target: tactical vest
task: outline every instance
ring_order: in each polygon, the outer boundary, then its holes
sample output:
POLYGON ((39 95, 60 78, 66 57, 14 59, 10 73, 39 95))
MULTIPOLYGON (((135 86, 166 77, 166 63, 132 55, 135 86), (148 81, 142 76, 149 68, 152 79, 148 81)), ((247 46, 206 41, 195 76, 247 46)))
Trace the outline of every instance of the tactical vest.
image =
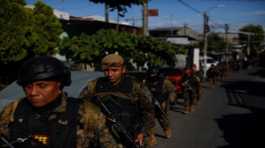
POLYGON ((139 107, 139 106, 133 97, 133 87, 134 83, 132 79, 129 77, 124 77, 120 83, 119 84, 119 85, 113 87, 107 78, 103 77, 98 79, 95 88, 96 94, 102 93, 109 94, 102 97, 101 98, 102 101, 105 105, 111 112, 115 118, 117 120, 122 124, 131 135, 134 135, 140 131, 142 131, 143 125, 142 117, 142 113, 139 107))
POLYGON ((67 103, 67 111, 60 113, 51 113, 48 111, 44 111, 40 113, 36 113, 36 112, 29 102, 24 97, 19 103, 16 109, 14 116, 14 121, 10 125, 10 136, 12 137, 11 141, 15 141, 19 139, 24 139, 25 141, 14 144, 16 148, 59 148, 72 148, 76 147, 76 130, 78 112, 80 101, 77 99, 72 98, 68 98, 67 103))

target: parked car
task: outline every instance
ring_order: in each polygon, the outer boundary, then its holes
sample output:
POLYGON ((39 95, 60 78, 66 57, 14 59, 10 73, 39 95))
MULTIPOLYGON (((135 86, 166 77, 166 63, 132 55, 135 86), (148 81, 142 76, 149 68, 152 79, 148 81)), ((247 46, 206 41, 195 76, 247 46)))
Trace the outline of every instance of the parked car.
POLYGON ((206 66, 204 60, 206 58, 202 58, 200 59, 200 63, 203 69, 204 68, 206 67, 206 71, 208 71, 208 70, 211 66, 212 65, 217 66, 218 65, 218 61, 217 61, 214 59, 210 57, 207 57, 206 60, 206 66))

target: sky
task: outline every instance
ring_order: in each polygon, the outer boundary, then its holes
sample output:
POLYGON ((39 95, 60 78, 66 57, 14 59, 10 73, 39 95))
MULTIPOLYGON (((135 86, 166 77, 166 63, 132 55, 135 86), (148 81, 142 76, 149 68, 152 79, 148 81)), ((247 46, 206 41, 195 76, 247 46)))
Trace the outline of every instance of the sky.
MULTIPOLYGON (((173 27, 186 25, 199 32, 201 32, 203 27, 203 12, 207 13, 209 17, 209 23, 211 27, 211 31, 224 31, 223 25, 228 23, 230 32, 236 32, 240 28, 248 24, 262 25, 265 30, 265 0, 151 0, 148 4, 148 9, 158 9, 160 15, 158 16, 149 17, 149 28, 168 27, 173 27)), ((55 9, 62 11, 68 12, 71 16, 92 16, 90 15, 104 16, 104 4, 97 4, 89 2, 89 0, 43 0, 43 2, 55 9)), ((137 26, 142 26, 142 6, 133 6, 128 8, 124 18, 120 18, 120 20, 125 20, 137 26)), ((111 12, 110 15, 111 19, 117 20, 117 12, 111 12)), ((27 4, 33 4, 38 0, 26 0, 27 4)))

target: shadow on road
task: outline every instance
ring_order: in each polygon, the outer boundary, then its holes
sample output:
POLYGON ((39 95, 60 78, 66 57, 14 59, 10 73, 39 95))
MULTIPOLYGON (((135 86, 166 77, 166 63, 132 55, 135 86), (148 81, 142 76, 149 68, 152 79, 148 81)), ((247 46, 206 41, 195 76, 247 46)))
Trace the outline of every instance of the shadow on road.
POLYGON ((260 68, 262 69, 259 69, 256 71, 248 74, 255 76, 259 76, 265 78, 265 68, 260 68))
POLYGON ((248 148, 261 147, 265 147, 264 137, 265 131, 265 82, 255 81, 232 81, 230 82, 226 82, 221 86, 225 88, 228 100, 227 101, 228 105, 232 105, 234 106, 246 108, 250 110, 250 113, 225 115, 221 118, 216 120, 220 129, 223 131, 224 138, 228 144, 218 148, 248 148))
POLYGON ((260 109, 264 110, 265 108, 265 82, 255 81, 235 81, 229 82, 230 81, 226 82, 221 86, 225 88, 227 97, 228 98, 227 102, 229 105, 233 105, 247 108, 255 110, 260 110, 260 109))
POLYGON ((223 131, 223 137, 228 144, 224 146, 218 147, 219 148, 251 148, 264 147, 265 145, 264 141, 265 123, 263 117, 264 119, 264 114, 254 113, 252 114, 235 114, 223 116, 222 118, 216 120, 220 129, 223 131))

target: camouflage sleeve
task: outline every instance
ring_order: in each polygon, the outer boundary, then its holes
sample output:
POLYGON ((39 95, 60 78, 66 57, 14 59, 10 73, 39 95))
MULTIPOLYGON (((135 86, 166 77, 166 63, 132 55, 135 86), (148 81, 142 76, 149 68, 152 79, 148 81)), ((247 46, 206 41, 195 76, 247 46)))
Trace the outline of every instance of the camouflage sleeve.
POLYGON ((176 92, 175 91, 175 87, 172 83, 172 82, 166 79, 165 78, 164 85, 164 86, 167 91, 167 92, 172 93, 176 92))
POLYGON ((172 82, 166 79, 165 78, 164 84, 164 88, 165 86, 166 91, 168 94, 168 98, 170 101, 174 101, 176 98, 176 90, 175 92, 176 89, 174 85, 173 86, 172 82))
POLYGON ((135 89, 134 92, 135 92, 139 102, 140 107, 143 113, 143 116, 144 128, 147 133, 152 133, 154 129, 155 125, 155 116, 154 107, 152 103, 152 97, 151 93, 148 88, 144 85, 135 85, 134 88, 135 89))
POLYGON ((14 121, 14 114, 17 106, 19 102, 19 100, 15 100, 17 101, 12 102, 6 106, 5 106, 0 115, 0 135, 3 135, 7 137, 9 136, 9 131, 8 126, 10 123, 14 121))
POLYGON ((86 130, 80 133, 83 133, 83 137, 82 135, 84 141, 91 141, 89 142, 84 142, 81 144, 85 143, 89 143, 90 148, 91 147, 95 147, 114 148, 120 148, 123 146, 122 145, 117 143, 111 134, 109 130, 106 125, 106 123, 105 116, 101 113, 100 109, 89 101, 85 101, 84 104, 83 108, 80 109, 83 110, 83 114, 82 112, 83 117, 81 119, 84 125, 84 129, 86 130))
POLYGON ((91 80, 93 81, 89 81, 86 86, 81 92, 79 96, 80 98, 84 98, 89 99, 95 94, 96 80, 91 80))

